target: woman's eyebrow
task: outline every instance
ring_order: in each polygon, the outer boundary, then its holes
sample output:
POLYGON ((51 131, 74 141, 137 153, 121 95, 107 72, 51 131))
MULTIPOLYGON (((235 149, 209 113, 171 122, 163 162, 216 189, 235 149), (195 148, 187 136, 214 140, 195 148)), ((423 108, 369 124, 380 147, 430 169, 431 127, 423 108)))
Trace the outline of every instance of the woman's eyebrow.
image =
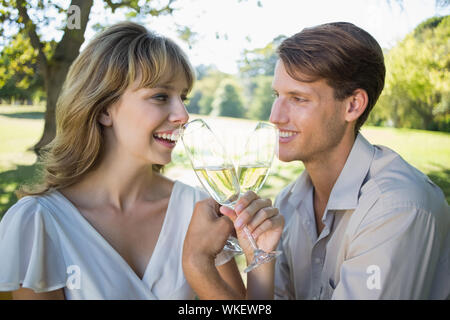
MULTIPOLYGON (((162 84, 160 85, 156 85, 156 86, 152 88, 148 88, 151 89, 163 89, 171 91, 175 91, 177 89, 174 86, 166 84, 162 84)), ((186 93, 190 90, 187 88, 183 88, 182 91, 184 93, 186 93)))
POLYGON ((173 90, 174 88, 174 87, 170 85, 160 84, 161 85, 156 85, 156 86, 152 88, 148 88, 151 89, 160 89, 173 90))

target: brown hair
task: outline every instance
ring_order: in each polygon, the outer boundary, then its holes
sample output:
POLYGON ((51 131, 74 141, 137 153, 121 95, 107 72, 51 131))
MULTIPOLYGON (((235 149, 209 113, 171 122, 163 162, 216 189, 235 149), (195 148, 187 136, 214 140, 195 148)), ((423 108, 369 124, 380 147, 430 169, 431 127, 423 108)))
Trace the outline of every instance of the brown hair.
POLYGON ((276 50, 290 76, 298 81, 311 82, 324 78, 334 90, 335 99, 341 100, 350 96, 358 88, 366 90, 368 97, 368 104, 364 112, 357 120, 355 130, 355 135, 367 118, 383 89, 386 73, 382 49, 377 42, 369 33, 350 23, 344 22, 335 22, 304 29, 291 37, 284 40, 276 50), (299 72, 307 76, 301 77, 299 72))
MULTIPOLYGON (((43 167, 43 176, 40 184, 31 189, 23 189, 18 192, 18 196, 43 194, 51 189, 59 189, 70 185, 80 180, 83 175, 96 166, 102 153, 102 144, 103 138, 102 127, 97 118, 103 110, 118 100, 128 86, 138 79, 140 80, 139 88, 146 87, 153 87, 169 75, 175 76, 180 73, 185 75, 190 92, 194 81, 194 72, 187 58, 181 49, 171 40, 148 31, 145 27, 131 22, 123 22, 109 27, 94 38, 80 54, 71 66, 57 102, 56 111, 56 135, 54 139, 45 149, 41 160, 43 167)), ((152 170, 159 172, 163 166, 154 164, 152 170)))

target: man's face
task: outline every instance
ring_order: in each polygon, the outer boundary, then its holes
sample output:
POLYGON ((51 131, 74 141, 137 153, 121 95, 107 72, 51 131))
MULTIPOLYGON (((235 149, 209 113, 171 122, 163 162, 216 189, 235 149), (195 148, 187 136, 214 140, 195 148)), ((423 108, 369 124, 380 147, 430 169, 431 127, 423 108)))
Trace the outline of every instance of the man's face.
POLYGON ((279 149, 279 159, 286 162, 300 160, 306 163, 317 160, 324 161, 333 149, 337 148, 345 133, 348 125, 345 120, 345 101, 339 101, 334 98, 334 90, 323 79, 312 82, 300 82, 289 76, 285 69, 283 62, 278 60, 272 85, 276 98, 273 104, 270 119, 280 130, 279 149))

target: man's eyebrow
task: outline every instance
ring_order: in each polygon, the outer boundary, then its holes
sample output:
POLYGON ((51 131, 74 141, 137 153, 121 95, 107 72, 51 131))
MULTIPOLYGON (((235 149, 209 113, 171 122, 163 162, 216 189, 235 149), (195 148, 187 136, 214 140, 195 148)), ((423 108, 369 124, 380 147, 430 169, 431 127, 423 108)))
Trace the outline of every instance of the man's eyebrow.
MULTIPOLYGON (((314 90, 306 91, 301 90, 297 90, 293 89, 295 90, 289 90, 287 93, 287 94, 292 95, 305 95, 310 96, 314 94, 315 92, 314 90)), ((274 93, 278 93, 277 89, 273 87, 272 86, 272 90, 274 93)))
POLYGON ((314 92, 310 92, 298 90, 292 90, 287 93, 290 95, 308 95, 308 96, 312 94, 314 92))

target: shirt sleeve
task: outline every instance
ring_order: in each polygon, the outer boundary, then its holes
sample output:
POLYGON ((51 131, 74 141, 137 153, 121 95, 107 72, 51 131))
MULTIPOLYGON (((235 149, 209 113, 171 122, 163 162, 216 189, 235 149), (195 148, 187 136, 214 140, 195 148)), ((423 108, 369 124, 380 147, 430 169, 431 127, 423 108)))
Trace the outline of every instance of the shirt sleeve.
MULTIPOLYGON (((281 251, 281 255, 276 258, 275 268, 274 287, 274 298, 277 300, 291 300, 295 299, 294 292, 295 292, 294 287, 293 281, 290 276, 291 272, 290 271, 288 260, 286 255, 288 251, 285 250, 283 245, 285 236, 287 233, 287 229, 286 231, 287 224, 286 224, 279 242, 277 250, 281 251)), ((280 195, 275 199, 274 206, 280 210, 280 195)), ((280 215, 284 213, 280 211, 280 215)))
MULTIPOLYGON (((430 292, 434 275, 440 256, 443 252, 445 237, 437 231, 436 221, 433 215, 421 209, 406 206, 387 210, 376 217, 364 219, 348 246, 347 258, 343 263, 340 270, 340 279, 332 295, 332 299, 428 299, 430 292)), ((441 280, 448 282, 449 278, 441 280)))
POLYGON ((19 201, 7 211, 0 223, 0 291, 14 291, 21 287, 33 289, 36 293, 51 291, 64 287, 66 283, 66 273, 57 235, 54 226, 46 209, 33 197, 25 197, 19 201))
POLYGON ((274 298, 277 300, 295 300, 293 281, 290 276, 290 271, 289 264, 286 257, 286 252, 283 248, 283 239, 281 239, 277 249, 282 252, 280 256, 277 257, 275 265, 274 290, 274 298))

